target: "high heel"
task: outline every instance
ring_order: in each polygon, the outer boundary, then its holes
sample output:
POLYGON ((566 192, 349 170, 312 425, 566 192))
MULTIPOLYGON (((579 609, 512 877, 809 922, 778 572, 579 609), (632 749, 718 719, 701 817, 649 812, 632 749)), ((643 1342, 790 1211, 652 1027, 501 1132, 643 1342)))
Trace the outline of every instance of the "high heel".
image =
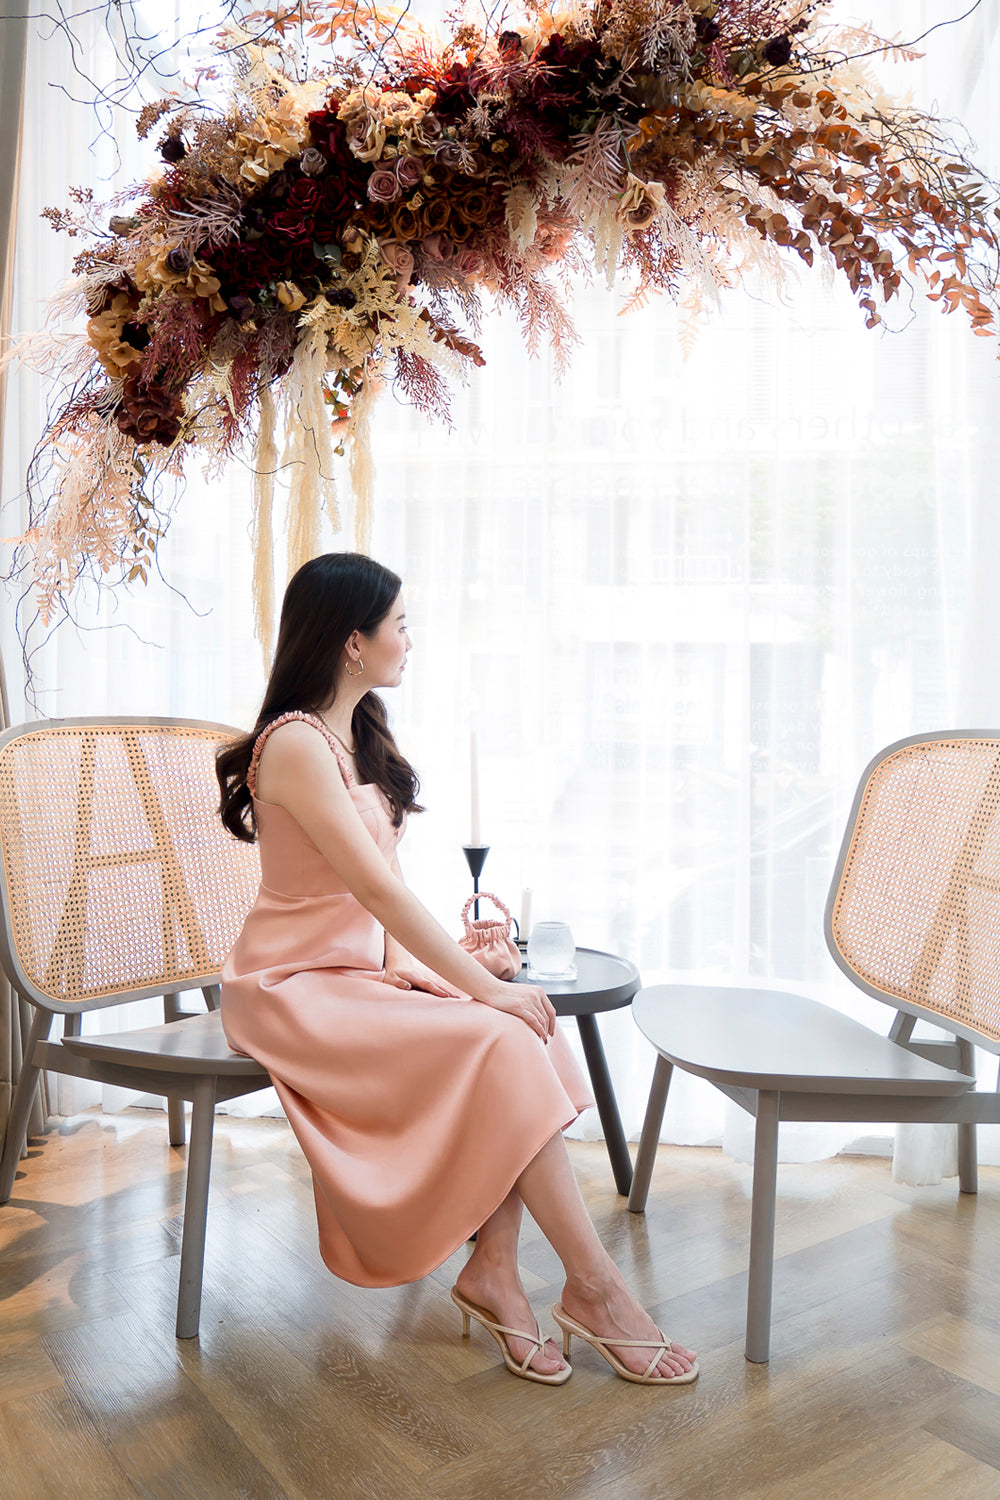
POLYGON ((669 1377, 653 1373, 664 1354, 672 1352, 672 1343, 660 1333, 660 1341, 627 1339, 619 1337, 604 1338, 595 1334, 566 1313, 559 1302, 551 1308, 553 1318, 563 1332, 563 1355, 568 1356, 573 1335, 590 1344, 612 1367, 621 1378, 634 1383, 649 1384, 684 1384, 693 1382, 699 1375, 699 1367, 696 1360, 689 1371, 669 1377), (642 1347, 656 1351, 643 1374, 635 1373, 624 1364, 614 1351, 614 1347, 642 1347))
POLYGON ((572 1369, 568 1362, 565 1368, 549 1374, 539 1372, 531 1367, 530 1362, 545 1346, 546 1341, 537 1327, 534 1334, 501 1325, 488 1310, 468 1300, 453 1287, 450 1296, 462 1314, 463 1338, 470 1335, 470 1323, 472 1319, 481 1324, 498 1344, 506 1367, 513 1375, 530 1381, 552 1385, 562 1385, 571 1377, 572 1369), (517 1337, 525 1340, 533 1346, 522 1362, 516 1361, 507 1342, 509 1337, 517 1337))

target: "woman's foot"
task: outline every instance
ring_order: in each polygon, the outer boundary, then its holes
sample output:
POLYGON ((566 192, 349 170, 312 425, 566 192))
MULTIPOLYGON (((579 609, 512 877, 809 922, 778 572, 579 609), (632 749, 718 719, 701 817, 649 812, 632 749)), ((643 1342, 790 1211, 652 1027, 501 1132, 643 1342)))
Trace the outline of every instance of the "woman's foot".
MULTIPOLYGON (((493 1265, 486 1267, 479 1264, 475 1253, 457 1277, 456 1290, 467 1300, 490 1312, 499 1324, 528 1332, 536 1328, 537 1321, 517 1276, 493 1265)), ((547 1339, 542 1349, 537 1349, 528 1365, 539 1374, 550 1375, 566 1368, 568 1362, 563 1359, 554 1340, 547 1339)), ((531 1341, 507 1335, 507 1341, 513 1359, 520 1364, 535 1346, 531 1341)))
MULTIPOLYGON (((617 1336, 631 1340, 651 1339, 653 1347, 662 1338, 651 1317, 634 1298, 617 1275, 609 1274, 605 1280, 577 1278, 567 1279, 560 1302, 566 1313, 595 1335, 609 1340, 617 1336)), ((661 1357, 651 1374, 667 1379, 690 1372, 695 1362, 695 1352, 671 1340, 672 1348, 661 1357)), ((638 1376, 647 1371, 653 1349, 611 1344, 620 1362, 638 1376)))

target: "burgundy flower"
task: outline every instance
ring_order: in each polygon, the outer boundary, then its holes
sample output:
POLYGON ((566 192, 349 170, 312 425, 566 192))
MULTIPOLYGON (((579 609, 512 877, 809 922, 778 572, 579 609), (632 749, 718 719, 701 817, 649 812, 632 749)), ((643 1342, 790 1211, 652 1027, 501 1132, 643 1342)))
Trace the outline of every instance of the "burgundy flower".
POLYGON ((151 337, 145 324, 140 324, 132 322, 127 322, 122 326, 121 340, 137 350, 144 350, 150 343, 151 337))
POLYGON ((316 212, 317 226, 321 222, 326 225, 341 223, 353 210, 355 205, 355 195, 350 185, 346 183, 342 177, 330 175, 323 179, 321 199, 316 212))
POLYGON ((790 60, 792 53, 792 44, 789 35, 780 35, 770 40, 764 48, 763 55, 767 62, 773 66, 778 67, 786 65, 790 60))
POLYGON ((286 202, 288 210, 295 209, 307 216, 313 216, 322 198, 322 191, 319 185, 308 177, 304 177, 296 180, 291 186, 287 196, 286 202))
POLYGON ((466 66, 460 63, 454 63, 445 74, 433 84, 436 96, 434 111, 438 118, 447 123, 459 118, 472 108, 475 102, 472 81, 469 70, 466 66))
POLYGON ((244 323, 254 316, 256 309, 252 301, 245 294, 238 293, 228 298, 228 306, 237 316, 239 322, 244 323))
POLYGON ((266 232, 289 240, 294 244, 301 244, 312 238, 314 226, 312 216, 305 217, 294 208, 287 208, 278 212, 269 219, 266 232))
POLYGON ((341 307, 347 310, 353 309, 357 302, 357 298, 354 292, 346 288, 326 292, 326 300, 332 305, 341 307))
POLYGON ((179 131, 168 132, 158 144, 158 149, 163 160, 169 164, 175 164, 183 159, 187 153, 187 149, 179 131))
POLYGON ((695 31, 699 42, 706 46, 710 45, 717 40, 721 32, 721 28, 715 20, 703 15, 698 15, 694 21, 695 31))

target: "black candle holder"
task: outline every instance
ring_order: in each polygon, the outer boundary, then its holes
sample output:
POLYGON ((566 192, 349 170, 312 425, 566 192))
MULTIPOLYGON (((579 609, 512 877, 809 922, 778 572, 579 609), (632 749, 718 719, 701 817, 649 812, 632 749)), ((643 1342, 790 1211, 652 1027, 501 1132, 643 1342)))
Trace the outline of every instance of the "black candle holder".
MULTIPOLYGON (((490 846, 483 846, 463 845, 463 850, 473 881, 474 894, 479 892, 479 878, 482 872, 490 846)), ((475 920, 479 920, 479 904, 478 899, 474 905, 475 920)))

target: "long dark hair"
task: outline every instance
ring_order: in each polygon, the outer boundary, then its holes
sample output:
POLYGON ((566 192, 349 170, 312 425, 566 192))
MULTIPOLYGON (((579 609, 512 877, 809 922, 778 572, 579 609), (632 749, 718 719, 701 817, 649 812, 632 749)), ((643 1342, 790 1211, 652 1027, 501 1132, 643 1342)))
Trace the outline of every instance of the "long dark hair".
MULTIPOLYGON (((257 721, 249 734, 219 752, 215 767, 221 790, 219 813, 225 826, 240 840, 253 843, 257 835, 252 799, 246 783, 255 740, 267 725, 288 711, 316 712, 331 699, 337 667, 349 638, 356 630, 371 636, 389 613, 401 589, 401 580, 393 571, 359 553, 330 553, 305 563, 289 582, 283 602, 274 661, 257 721)), ((385 705, 370 691, 356 705, 352 725, 359 781, 377 785, 389 803, 395 827, 400 825, 405 813, 422 811, 416 801, 420 783, 411 766, 400 754, 388 726, 385 705)))

